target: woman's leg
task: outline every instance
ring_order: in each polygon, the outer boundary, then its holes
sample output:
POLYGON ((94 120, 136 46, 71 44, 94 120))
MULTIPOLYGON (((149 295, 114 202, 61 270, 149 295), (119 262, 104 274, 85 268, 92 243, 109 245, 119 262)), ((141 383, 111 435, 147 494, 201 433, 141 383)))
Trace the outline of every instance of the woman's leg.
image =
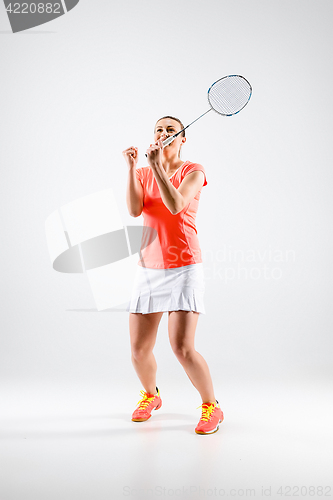
POLYGON ((195 388, 199 391, 203 403, 215 402, 215 398, 212 381, 208 366, 205 360, 194 348, 194 339, 199 313, 184 311, 173 311, 169 313, 168 326, 170 343, 173 351, 179 361, 182 365, 195 388))
POLYGON ((142 314, 140 313, 130 313, 129 318, 129 323, 131 350, 131 357, 133 365, 140 380, 146 392, 152 394, 156 394, 156 374, 157 366, 155 358, 152 352, 156 341, 157 332, 159 323, 164 312, 159 312, 157 313, 142 314))

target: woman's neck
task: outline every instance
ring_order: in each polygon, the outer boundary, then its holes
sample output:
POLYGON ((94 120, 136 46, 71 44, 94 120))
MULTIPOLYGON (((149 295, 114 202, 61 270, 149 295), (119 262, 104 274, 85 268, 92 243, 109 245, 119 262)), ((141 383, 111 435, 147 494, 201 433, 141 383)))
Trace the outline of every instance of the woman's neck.
POLYGON ((181 165, 183 162, 179 157, 175 157, 167 158, 163 157, 162 160, 162 165, 166 173, 171 173, 178 169, 181 165))

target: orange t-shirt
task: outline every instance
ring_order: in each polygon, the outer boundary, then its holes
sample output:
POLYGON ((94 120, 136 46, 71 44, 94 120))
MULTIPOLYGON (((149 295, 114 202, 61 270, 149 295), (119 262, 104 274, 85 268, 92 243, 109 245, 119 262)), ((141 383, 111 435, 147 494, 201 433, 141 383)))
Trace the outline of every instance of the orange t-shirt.
MULTIPOLYGON (((195 222, 200 197, 201 189, 184 209, 174 216, 163 203, 157 183, 151 167, 144 167, 136 170, 137 177, 143 187, 144 201, 143 210, 144 226, 156 230, 151 232, 156 236, 151 243, 147 245, 147 231, 146 235, 146 243, 142 241, 140 265, 149 268, 157 268, 164 269, 181 267, 202 262, 200 249, 195 222)), ((185 161, 169 179, 177 190, 186 175, 198 169, 204 173, 204 186, 207 185, 205 171, 202 165, 185 161)))

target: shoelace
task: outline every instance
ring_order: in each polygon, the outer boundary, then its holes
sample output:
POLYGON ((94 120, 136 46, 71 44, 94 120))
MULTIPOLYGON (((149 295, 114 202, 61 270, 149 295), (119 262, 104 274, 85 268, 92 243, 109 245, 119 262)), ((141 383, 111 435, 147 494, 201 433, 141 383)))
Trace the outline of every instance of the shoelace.
POLYGON ((143 397, 137 404, 138 406, 139 404, 138 410, 145 410, 148 405, 152 402, 155 397, 155 395, 149 397, 146 395, 148 394, 141 390, 140 392, 143 397))
POLYGON ((197 408, 197 409, 201 407, 202 409, 202 413, 201 420, 205 421, 209 421, 211 414, 214 410, 216 406, 217 405, 214 403, 209 404, 205 403, 201 405, 197 408))

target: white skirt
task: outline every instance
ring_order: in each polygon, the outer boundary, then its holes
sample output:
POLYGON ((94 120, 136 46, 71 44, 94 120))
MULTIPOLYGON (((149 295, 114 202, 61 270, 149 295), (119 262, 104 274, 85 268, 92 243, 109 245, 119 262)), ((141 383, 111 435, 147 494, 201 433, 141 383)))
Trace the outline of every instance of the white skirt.
POLYGON ((203 267, 203 263, 199 263, 176 268, 164 269, 158 269, 146 268, 138 265, 131 297, 127 310, 129 312, 146 314, 156 312, 177 311, 181 310, 186 311, 194 311, 205 315, 204 301, 203 300, 205 288, 203 267))

